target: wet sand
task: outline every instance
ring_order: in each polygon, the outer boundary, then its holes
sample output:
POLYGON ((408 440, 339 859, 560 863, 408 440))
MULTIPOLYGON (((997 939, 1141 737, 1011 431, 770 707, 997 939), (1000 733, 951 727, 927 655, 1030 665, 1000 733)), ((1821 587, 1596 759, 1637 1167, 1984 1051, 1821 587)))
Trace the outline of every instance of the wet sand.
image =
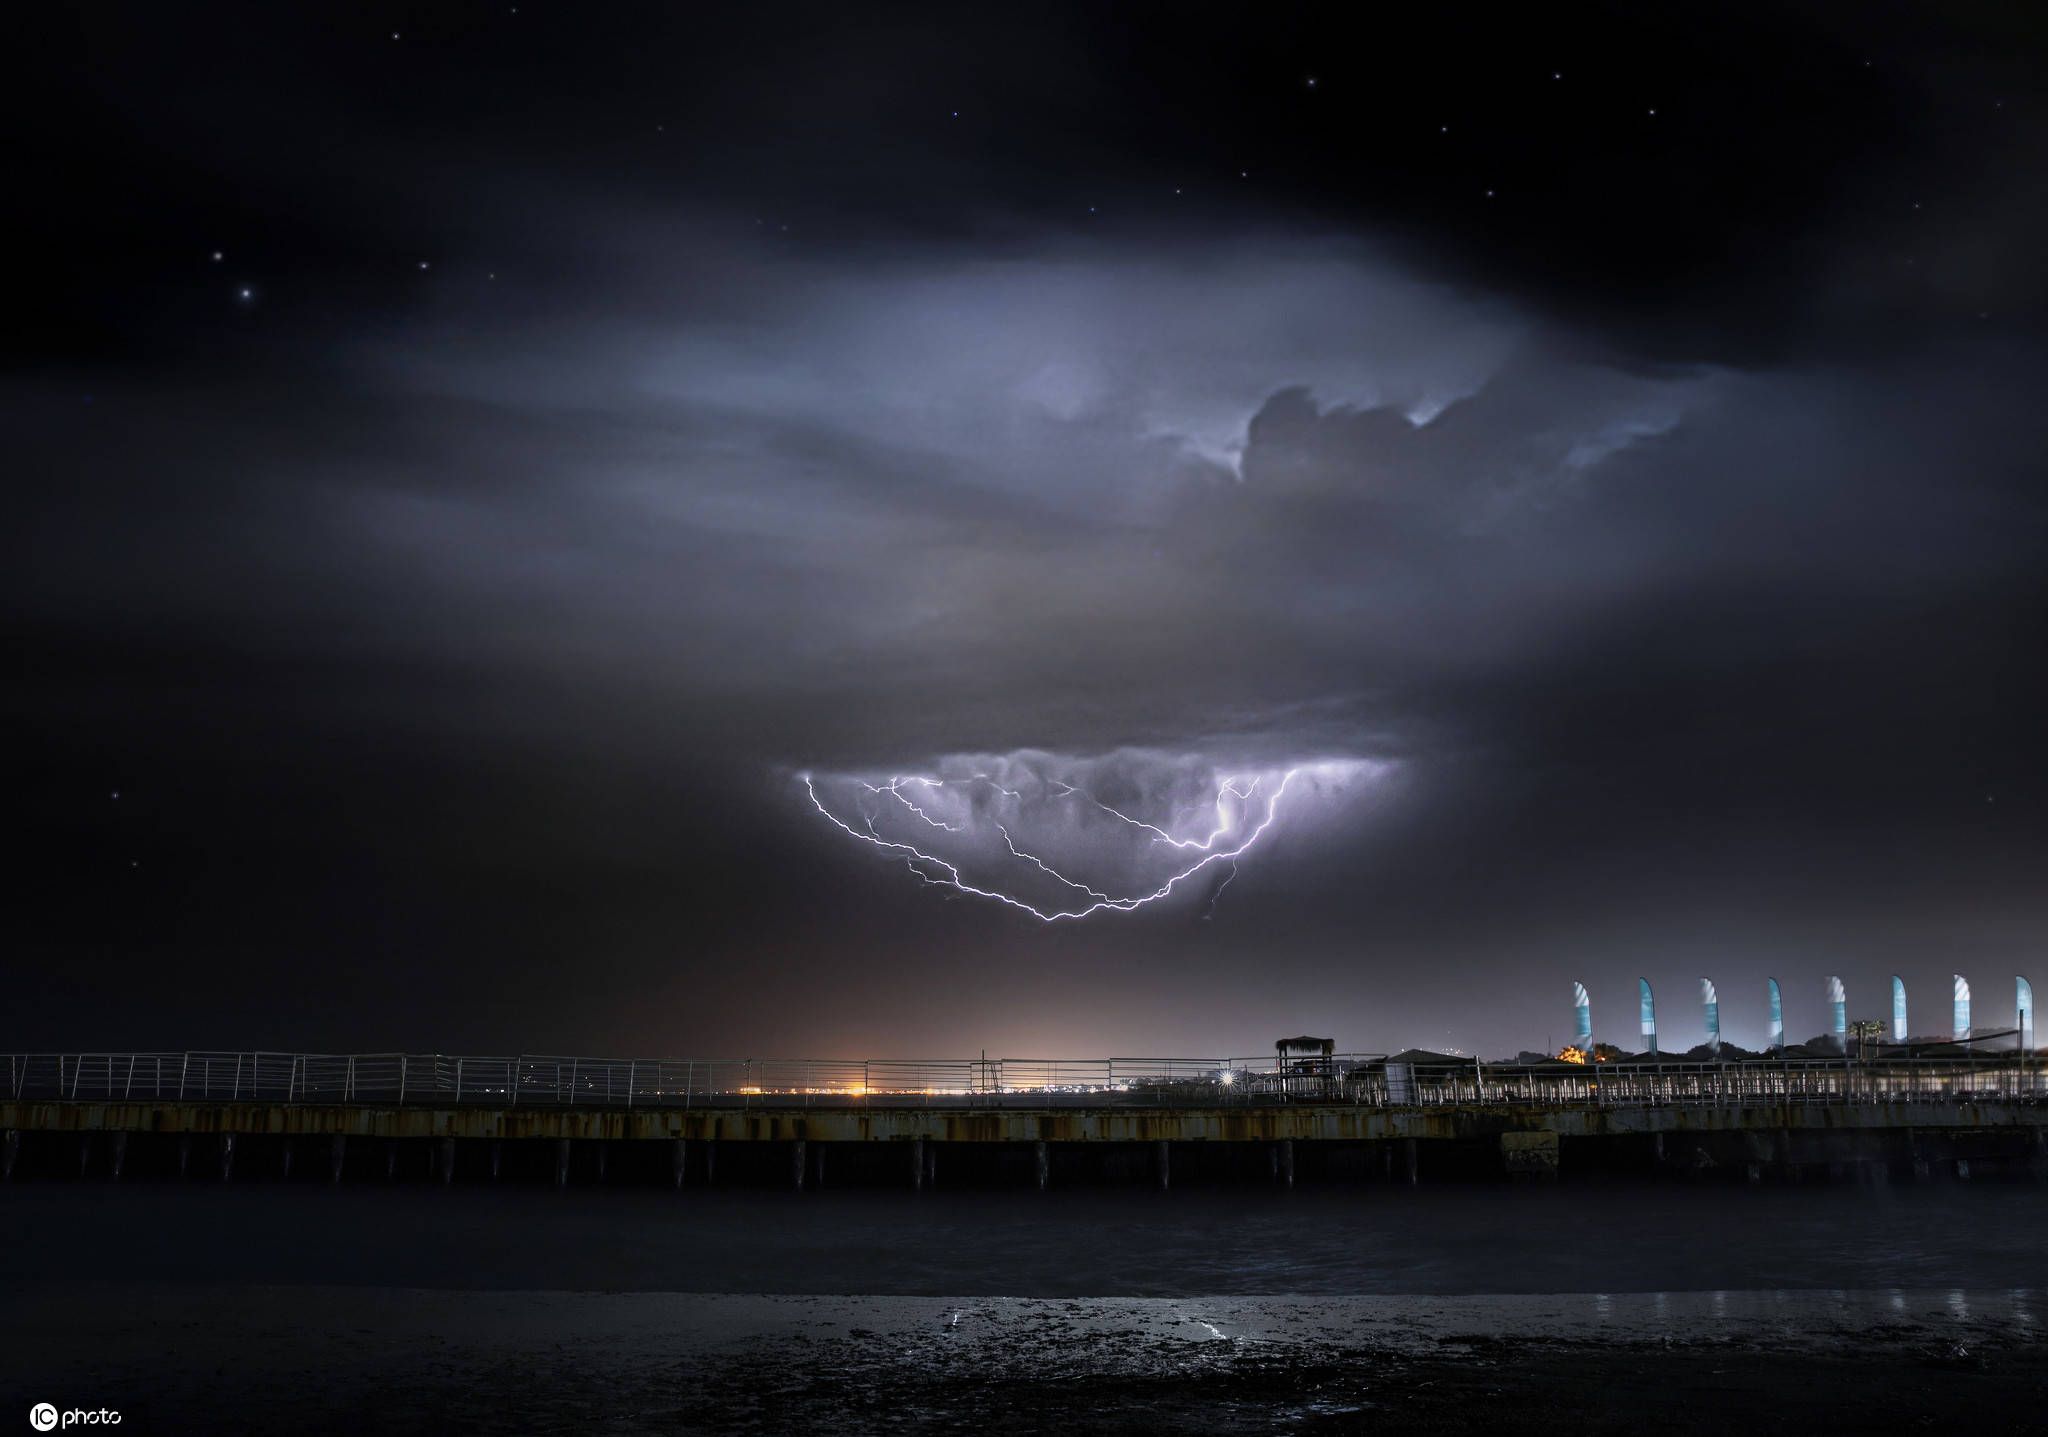
POLYGON ((7 1401, 121 1409, 124 1432, 867 1433, 1349 1432, 1592 1429, 1646 1423, 1671 1434, 1837 1426, 1859 1431, 2048 1431, 2048 1290, 1663 1293, 1495 1297, 955 1298, 452 1291, 384 1288, 28 1285, 0 1293, 0 1341, 7 1401))

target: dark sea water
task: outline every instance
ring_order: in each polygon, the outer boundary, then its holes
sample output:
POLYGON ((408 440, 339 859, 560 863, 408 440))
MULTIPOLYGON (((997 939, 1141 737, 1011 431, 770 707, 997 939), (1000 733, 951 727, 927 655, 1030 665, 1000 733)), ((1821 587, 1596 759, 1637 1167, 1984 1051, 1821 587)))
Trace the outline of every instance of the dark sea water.
POLYGON ((692 1191, 136 1183, 18 1183, 0 1189, 0 1284, 294 1284, 449 1289, 729 1293, 1172 1297, 1241 1294, 1379 1295, 1672 1292, 1756 1289, 2014 1288, 2048 1285, 2048 1189, 2033 1183, 1768 1188, 1651 1186, 1532 1189, 1486 1186, 986 1193, 692 1191))

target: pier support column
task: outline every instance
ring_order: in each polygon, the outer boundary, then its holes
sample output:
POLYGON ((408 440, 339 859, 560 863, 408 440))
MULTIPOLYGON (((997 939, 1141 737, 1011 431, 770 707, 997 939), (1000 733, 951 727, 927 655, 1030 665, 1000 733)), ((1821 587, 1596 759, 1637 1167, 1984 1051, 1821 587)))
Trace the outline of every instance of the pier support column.
POLYGON ((1403 1151, 1406 1179, 1409 1185, 1414 1186, 1419 1183, 1419 1148, 1417 1139, 1410 1138, 1403 1140, 1403 1151))
POLYGON ((1970 1163, 1968 1159, 1955 1159, 1955 1175, 1958 1180, 1967 1181, 1970 1177, 1970 1163))
POLYGON ((187 1174, 191 1150, 191 1139, 189 1135, 181 1135, 178 1140, 177 1149, 177 1167, 178 1175, 182 1180, 187 1174))
POLYGON ((687 1175, 688 1139, 678 1137, 672 1141, 671 1164, 673 1187, 679 1190, 685 1186, 687 1175))
POLYGON ((827 1144, 821 1141, 812 1152, 812 1182, 815 1189, 822 1190, 825 1184, 826 1172, 827 1144))
POLYGON ((801 1192, 806 1188, 807 1145, 803 1139, 797 1139, 792 1142, 791 1167, 793 1186, 796 1191, 801 1192))
POLYGON ((437 1141, 439 1177, 444 1186, 452 1184, 455 1166, 456 1144, 454 1137, 444 1137, 437 1141))
POLYGON ((1761 1184, 1763 1173, 1762 1163, 1752 1161, 1746 1165, 1746 1180, 1751 1185, 1757 1185, 1761 1184))
POLYGON ((608 1149, 609 1144, 607 1140, 601 1138, 594 1141, 596 1165, 596 1181, 601 1184, 605 1181, 608 1149))
POLYGON ((1043 1192, 1047 1190, 1049 1183, 1049 1147, 1047 1142, 1041 1140, 1035 1143, 1034 1160, 1036 1186, 1038 1191, 1043 1192))
POLYGON ((11 1180, 18 1157, 20 1145, 20 1134, 18 1130, 8 1129, 0 1143, 0 1180, 11 1180))
POLYGON ((1292 1139, 1282 1139, 1276 1145, 1274 1154, 1276 1175, 1279 1181, 1284 1187, 1291 1188, 1295 1181, 1295 1160, 1294 1143, 1292 1139))
POLYGON ((330 1182, 338 1184, 343 1174, 346 1150, 346 1136, 338 1133, 333 1135, 330 1141, 330 1182))
POLYGON ((110 1136, 110 1175, 113 1180, 119 1181, 123 1173, 128 1136, 127 1132, 116 1132, 110 1136))
POLYGON ((502 1168, 502 1149, 503 1145, 501 1140, 492 1140, 489 1148, 490 1170, 490 1177, 493 1182, 500 1180, 502 1168))
POLYGON ((922 1191, 925 1185, 925 1140, 920 1138, 910 1140, 908 1145, 910 1154, 911 1180, 914 1191, 922 1191))
POLYGON ((395 1171, 398 1152, 398 1139, 388 1139, 385 1146, 386 1156, 386 1177, 387 1181, 395 1179, 395 1171))
POLYGON ((289 1180, 293 1157, 293 1145, 291 1137, 283 1138, 280 1158, 282 1177, 289 1180))
POLYGON ((556 1160, 555 1183, 558 1188, 566 1188, 569 1178, 571 1154, 571 1144, 569 1139, 563 1138, 556 1141, 556 1160))
POLYGON ((929 1189, 936 1189, 936 1159, 937 1143, 927 1139, 921 1145, 923 1151, 924 1165, 923 1169, 925 1186, 929 1189))
POLYGON ((223 1182, 228 1181, 231 1176, 235 1150, 235 1133, 230 1132, 221 1134, 220 1155, 220 1177, 223 1182))
POLYGON ((705 1184, 708 1188, 713 1185, 715 1175, 716 1139, 705 1141, 704 1157, 705 1177, 705 1184))
POLYGON ((1164 1140, 1155 1142, 1155 1166, 1158 1184, 1162 1192, 1170 1187, 1170 1144, 1164 1140))
POLYGON ((80 1134, 77 1144, 78 1166, 78 1177, 83 1178, 88 1170, 92 1153, 92 1139, 90 1134, 80 1134))

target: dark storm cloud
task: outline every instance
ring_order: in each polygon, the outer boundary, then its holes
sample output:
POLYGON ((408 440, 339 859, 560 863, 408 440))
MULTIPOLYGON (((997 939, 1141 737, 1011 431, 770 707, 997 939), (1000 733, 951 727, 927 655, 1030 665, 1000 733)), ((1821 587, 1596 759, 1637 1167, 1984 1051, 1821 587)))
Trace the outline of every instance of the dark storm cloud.
MULTIPOLYGON (((461 1012, 481 1043, 527 1045, 528 998, 485 1020, 466 1004, 479 974, 534 993, 589 1042, 683 1043, 652 1016, 621 1027, 612 992, 673 996, 691 1042, 791 1043, 745 987, 764 972, 820 997, 792 1028, 814 1045, 949 1047, 992 1004, 1041 1047, 1138 1039, 1240 1047, 1239 1021, 1300 1032, 1304 992, 1361 1015, 1347 1042, 1534 1042, 1517 1016, 1569 977, 1632 977, 1635 964, 1803 963, 1981 925, 2037 942, 2038 675, 2027 636, 2042 607, 2036 275, 2016 260, 2040 219, 2002 176, 2038 142, 2037 98, 1966 46, 1913 70, 1902 48, 1799 25, 1758 66, 1809 67, 1815 115, 1782 88, 1741 95, 1734 43, 1680 66, 1685 17, 1652 36, 1668 64, 1669 138, 1600 139, 1648 104, 1617 79, 1548 120, 1503 79, 1528 59, 1489 39, 1477 91, 1439 71, 1376 86, 1329 43, 1330 106, 1307 111, 1295 41, 1232 32, 1244 53, 1059 25, 977 50, 960 129, 892 76, 889 27, 797 55, 774 101, 706 35, 675 73, 583 86, 654 21, 552 66, 510 45, 442 73, 365 47, 164 95, 150 89, 140 23, 98 71, 97 134, 204 274, 132 293, 65 288, 76 323, 0 390, 23 471, 3 592, 20 662, 9 700, 54 775, 36 808, 74 843, 48 870, 137 848, 164 887, 30 910, 40 952, 74 953, 69 911, 121 908, 118 971, 202 969, 299 1002, 310 989, 263 955, 284 948, 360 987, 358 1015, 401 973, 427 985, 420 1022, 461 1012), (1385 763, 1354 804, 1265 845, 1197 939, 1183 914, 1043 940, 1012 915, 945 901, 822 827, 788 774, 877 775, 1023 750, 1072 775, 1142 752, 1182 785, 1308 759, 1385 763), (128 772, 177 797, 152 824, 79 837, 76 793, 128 772), (1452 968, 1503 983, 1501 1007, 1449 1039, 1402 1026, 1450 1012, 1452 968), (916 1024, 841 971, 926 979, 972 977, 916 1024), (1437 85, 1503 136, 1492 156, 1431 149, 1437 85), (258 297, 236 305, 205 256, 221 228, 258 297), (1059 998, 1079 983, 1121 998, 1081 1024, 1059 998), (1214 113, 1242 122, 1243 162, 1206 134, 1214 113), (1967 125, 1885 125, 1970 104, 1967 125), (561 991, 566 952, 604 977, 561 991), (1219 998, 1253 964, 1274 982, 1219 998)), ((469 55, 459 26, 422 39, 469 55)))

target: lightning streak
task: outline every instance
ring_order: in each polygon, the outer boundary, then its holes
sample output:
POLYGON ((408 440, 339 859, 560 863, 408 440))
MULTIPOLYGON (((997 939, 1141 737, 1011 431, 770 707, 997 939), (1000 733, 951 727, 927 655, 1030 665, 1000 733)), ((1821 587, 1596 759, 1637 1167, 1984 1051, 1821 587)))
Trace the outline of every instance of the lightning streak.
POLYGON ((1080 796, 1102 811, 1130 825, 1152 833, 1156 842, 1166 842, 1178 848, 1208 851, 1220 837, 1234 827, 1234 823, 1225 810, 1224 801, 1227 796, 1246 802, 1258 789, 1259 780, 1254 778, 1248 787, 1240 789, 1236 777, 1220 782, 1216 805, 1218 825, 1205 840, 1178 839, 1164 829, 1131 817, 1101 802, 1077 787, 1055 780, 1058 792, 1063 796, 1080 796))
POLYGON ((944 781, 922 777, 898 777, 886 785, 875 785, 862 782, 861 786, 869 792, 878 795, 888 793, 912 813, 930 825, 951 832, 960 831, 958 826, 933 818, 901 793, 902 785, 915 783, 928 788, 940 788, 945 786, 944 781))
MULTIPOLYGON (((1300 770, 1289 768, 1267 801, 1265 815, 1234 848, 1217 848, 1217 842, 1232 825, 1222 806, 1225 795, 1248 804, 1258 783, 1240 788, 1237 780, 1227 780, 1218 798, 1218 812, 1225 825, 1204 841, 1175 839, 1163 830, 1108 809, 1116 817, 1153 832, 1177 848, 1202 850, 1203 856, 1168 877, 1151 892, 1116 898, 1065 876, 1036 856, 1017 848, 1006 830, 998 826, 1012 855, 1032 863, 1048 875, 1094 900, 1083 907, 1044 909, 1009 894, 970 883, 957 866, 912 844, 885 839, 874 829, 872 816, 862 815, 865 832, 831 811, 817 795, 812 775, 800 775, 812 806, 832 825, 853 838, 903 858, 907 866, 927 884, 951 887, 968 895, 992 899, 1046 923, 1082 918, 1103 910, 1128 912, 1168 897, 1186 880, 1215 863, 1232 862, 1251 849, 1276 820, 1281 801, 1300 770)), ((903 784, 914 780, 897 779, 886 785, 861 785, 877 795, 887 791, 935 827, 952 827, 919 812, 899 791, 903 784)), ((941 780, 917 779, 920 784, 939 787, 941 780)), ((1082 793, 1068 784, 1060 786, 1071 793, 1082 793)))

